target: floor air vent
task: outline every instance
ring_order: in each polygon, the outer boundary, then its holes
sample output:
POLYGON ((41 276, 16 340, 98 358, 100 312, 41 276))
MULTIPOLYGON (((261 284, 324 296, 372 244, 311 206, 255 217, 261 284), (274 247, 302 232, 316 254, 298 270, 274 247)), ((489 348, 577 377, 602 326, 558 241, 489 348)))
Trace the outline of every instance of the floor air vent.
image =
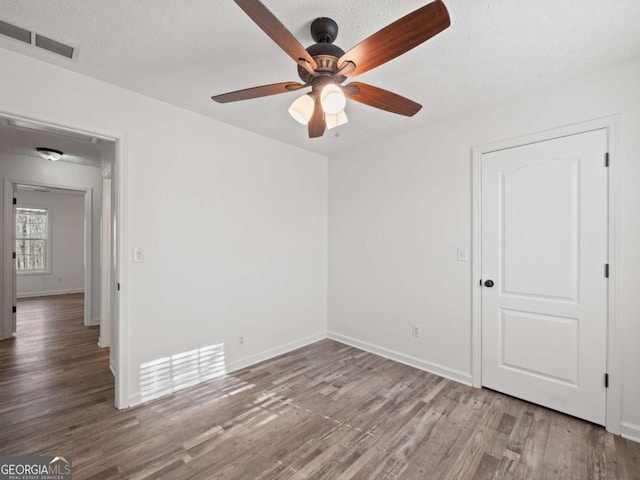
POLYGON ((13 39, 38 47, 61 56, 72 59, 74 54, 75 48, 52 39, 11 24, 0 20, 0 34, 13 39))
POLYGON ((0 34, 26 43, 31 44, 31 32, 11 24, 1 21, 0 22, 0 34))
POLYGON ((35 36, 36 37, 35 44, 36 46, 49 51, 68 58, 73 58, 74 48, 62 43, 43 36, 37 33, 35 36))

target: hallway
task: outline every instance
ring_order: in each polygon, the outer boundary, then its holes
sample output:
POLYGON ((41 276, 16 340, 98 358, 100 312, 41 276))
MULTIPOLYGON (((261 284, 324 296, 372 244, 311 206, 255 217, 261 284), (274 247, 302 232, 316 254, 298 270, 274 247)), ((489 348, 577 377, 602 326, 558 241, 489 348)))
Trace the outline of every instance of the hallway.
POLYGON ((109 350, 98 348, 99 327, 84 327, 83 322, 84 294, 76 294, 20 299, 18 303, 17 337, 0 342, 0 411, 2 427, 0 434, 0 453, 21 454, 32 454, 59 451, 64 432, 76 429, 114 411, 113 377, 108 367, 109 350))

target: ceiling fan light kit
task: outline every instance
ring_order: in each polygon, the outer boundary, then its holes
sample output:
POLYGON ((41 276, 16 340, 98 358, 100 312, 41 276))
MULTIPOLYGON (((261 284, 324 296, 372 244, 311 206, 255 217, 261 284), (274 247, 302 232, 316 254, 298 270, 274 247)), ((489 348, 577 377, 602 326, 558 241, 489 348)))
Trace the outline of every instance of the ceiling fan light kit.
POLYGON ((346 114, 344 110, 335 115, 325 114, 325 118, 327 129, 332 129, 342 125, 348 123, 348 119, 346 114))
POLYGON ((343 111, 346 105, 346 98, 339 86, 335 84, 329 84, 324 87, 321 92, 321 103, 324 113, 330 115, 336 115, 342 111, 343 111))
POLYGON ((277 44, 298 64, 298 76, 305 83, 285 82, 241 90, 211 97, 217 103, 227 103, 294 91, 310 87, 312 91, 295 100, 288 110, 291 116, 300 123, 308 126, 309 138, 321 137, 326 130, 345 124, 348 120, 344 109, 348 99, 390 112, 406 116, 413 116, 421 109, 421 105, 397 94, 360 82, 353 82, 343 85, 347 78, 354 77, 394 59, 438 34, 451 24, 448 12, 442 0, 436 0, 412 12, 375 33, 346 53, 334 43, 338 33, 338 25, 334 20, 324 17, 315 19, 311 26, 311 34, 315 44, 306 49, 259 0, 235 0, 236 4, 277 44))
POLYGON ((304 125, 308 125, 309 122, 312 116, 315 105, 315 102, 313 98, 310 94, 305 94, 294 101, 288 110, 290 114, 295 120, 304 125))

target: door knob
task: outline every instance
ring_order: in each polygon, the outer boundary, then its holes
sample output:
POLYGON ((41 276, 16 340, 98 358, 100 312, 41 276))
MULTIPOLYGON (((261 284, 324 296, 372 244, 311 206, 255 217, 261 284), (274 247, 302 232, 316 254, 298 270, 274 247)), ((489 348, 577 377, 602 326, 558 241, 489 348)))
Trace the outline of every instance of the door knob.
POLYGON ((489 288, 493 287, 494 286, 494 282, 491 280, 486 280, 484 283, 485 286, 489 288))

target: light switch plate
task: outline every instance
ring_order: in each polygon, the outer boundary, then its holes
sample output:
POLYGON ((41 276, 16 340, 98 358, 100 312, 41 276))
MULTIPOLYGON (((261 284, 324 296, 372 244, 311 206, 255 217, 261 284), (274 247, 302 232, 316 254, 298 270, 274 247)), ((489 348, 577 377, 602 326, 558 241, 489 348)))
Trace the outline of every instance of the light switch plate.
POLYGON ((143 251, 141 247, 134 247, 133 250, 133 263, 143 263, 144 261, 143 251))

